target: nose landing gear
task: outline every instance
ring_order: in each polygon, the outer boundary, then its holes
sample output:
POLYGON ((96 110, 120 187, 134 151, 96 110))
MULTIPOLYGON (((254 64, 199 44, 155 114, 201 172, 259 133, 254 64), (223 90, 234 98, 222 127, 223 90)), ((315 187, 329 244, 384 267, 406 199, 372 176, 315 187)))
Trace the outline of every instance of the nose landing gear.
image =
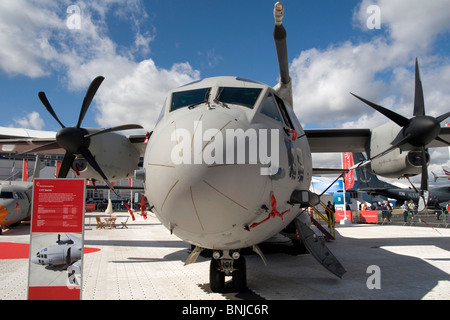
POLYGON ((224 292, 225 288, 225 276, 232 276, 232 281, 233 289, 238 292, 244 291, 247 287, 246 266, 246 262, 244 257, 240 256, 239 252, 235 251, 230 254, 230 250, 224 250, 223 252, 215 251, 210 263, 210 287, 213 292, 224 292))

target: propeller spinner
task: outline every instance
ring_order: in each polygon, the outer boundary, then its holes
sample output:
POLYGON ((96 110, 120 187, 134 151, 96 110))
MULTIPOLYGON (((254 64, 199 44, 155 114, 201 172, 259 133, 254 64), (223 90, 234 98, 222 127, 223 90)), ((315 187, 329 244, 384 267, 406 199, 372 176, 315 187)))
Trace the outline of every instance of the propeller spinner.
POLYGON ((111 190, 115 192, 114 188, 100 167, 89 149, 90 143, 90 137, 108 132, 132 129, 140 129, 143 127, 136 124, 122 125, 106 129, 100 130, 96 132, 90 132, 86 129, 81 127, 82 122, 87 111, 99 87, 104 79, 102 76, 97 76, 91 83, 85 95, 80 112, 77 124, 75 127, 67 127, 60 121, 48 100, 44 92, 39 92, 38 96, 41 102, 47 110, 60 125, 62 128, 56 135, 56 142, 58 145, 66 150, 64 157, 58 176, 58 178, 65 178, 67 175, 77 155, 82 155, 95 171, 100 175, 111 190))

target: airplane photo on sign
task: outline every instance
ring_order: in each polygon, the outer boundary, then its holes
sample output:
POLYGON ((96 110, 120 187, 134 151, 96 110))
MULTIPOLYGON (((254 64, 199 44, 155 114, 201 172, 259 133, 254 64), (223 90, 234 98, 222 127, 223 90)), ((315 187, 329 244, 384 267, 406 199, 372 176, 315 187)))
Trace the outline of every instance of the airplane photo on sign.
POLYGON ((61 149, 64 157, 58 178, 65 178, 70 170, 75 170, 80 178, 103 179, 113 191, 111 181, 133 176, 144 181, 145 195, 156 216, 169 231, 194 247, 185 264, 194 263, 203 250, 212 250, 209 279, 212 291, 221 293, 224 289, 226 276, 231 276, 235 290, 242 291, 247 287, 246 261, 240 250, 250 247, 266 261, 258 245, 290 226, 315 258, 332 273, 339 277, 345 275, 345 269, 324 243, 316 241, 306 209, 319 203, 319 195, 310 191, 312 176, 326 169, 313 167, 312 154, 328 152, 366 152, 369 159, 354 166, 366 166, 378 175, 391 178, 421 175, 420 196, 426 199, 429 187, 427 170, 430 159, 428 148, 448 147, 450 138, 450 128, 441 128, 440 123, 449 116, 450 112, 434 117, 426 114, 418 61, 415 61, 415 83, 413 117, 407 118, 379 105, 353 94, 357 98, 389 119, 384 125, 371 129, 304 129, 294 112, 285 29, 283 25, 284 9, 282 2, 276 2, 274 10, 275 25, 273 33, 280 72, 280 82, 273 87, 260 82, 244 78, 227 76, 202 79, 171 90, 168 94, 153 131, 146 135, 125 136, 115 131, 141 128, 140 124, 127 124, 105 129, 83 128, 82 123, 91 103, 104 78, 100 76, 93 80, 86 93, 76 125, 69 127, 60 121, 44 91, 38 94, 40 101, 61 127, 54 139, 21 139, 17 136, 1 141, 11 153, 38 153, 61 149), (143 156, 143 168, 137 168, 141 156, 143 156))

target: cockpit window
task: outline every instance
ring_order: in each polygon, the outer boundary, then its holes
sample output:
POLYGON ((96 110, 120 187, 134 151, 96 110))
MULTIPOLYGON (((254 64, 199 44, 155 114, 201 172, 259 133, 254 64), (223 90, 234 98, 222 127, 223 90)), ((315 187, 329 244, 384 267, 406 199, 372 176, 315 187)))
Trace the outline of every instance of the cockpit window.
POLYGON ((170 112, 178 109, 184 107, 192 106, 198 104, 208 101, 209 95, 211 88, 200 88, 202 89, 188 90, 190 91, 172 92, 172 99, 170 108, 170 112))
POLYGON ((262 90, 263 89, 257 88, 248 88, 226 87, 220 87, 216 98, 217 100, 226 104, 232 104, 241 105, 253 109, 254 106, 262 90))
POLYGON ((274 98, 272 94, 269 94, 269 95, 265 97, 261 104, 261 113, 265 115, 282 123, 283 123, 282 116, 279 111, 276 103, 274 98))
POLYGON ((13 192, 5 191, 1 191, 0 194, 0 198, 7 199, 13 199, 13 192))

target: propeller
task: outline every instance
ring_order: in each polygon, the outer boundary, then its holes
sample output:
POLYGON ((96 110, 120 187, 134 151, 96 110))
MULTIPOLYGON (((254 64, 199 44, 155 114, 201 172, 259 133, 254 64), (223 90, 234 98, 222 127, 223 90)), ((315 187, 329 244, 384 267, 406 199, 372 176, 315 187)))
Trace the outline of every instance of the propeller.
MULTIPOLYGON (((60 121, 48 100, 44 92, 39 92, 38 95, 39 99, 46 109, 61 126, 62 128, 56 135, 56 142, 58 145, 66 150, 58 176, 58 178, 65 178, 67 175, 77 155, 82 155, 84 158, 98 174, 102 177, 109 188, 117 194, 112 185, 97 162, 89 149, 91 137, 97 135, 109 132, 133 129, 139 129, 143 127, 135 124, 122 125, 94 132, 90 132, 86 129, 81 127, 84 118, 94 97, 104 78, 104 77, 98 75, 91 83, 85 95, 81 108, 77 124, 75 127, 67 127, 60 121)), ((51 147, 49 145, 43 147, 51 147)))
POLYGON ((416 57, 415 66, 415 89, 413 117, 409 119, 381 106, 360 97, 352 93, 351 94, 374 109, 381 113, 401 127, 402 127, 398 137, 392 142, 392 146, 386 150, 370 158, 364 165, 371 161, 407 144, 412 146, 421 150, 422 158, 422 168, 421 187, 422 193, 428 189, 428 176, 426 156, 426 146, 435 139, 450 146, 450 143, 439 137, 441 127, 440 123, 450 116, 450 112, 445 113, 438 117, 427 116, 425 113, 425 107, 423 91, 419 68, 418 60, 416 57))

